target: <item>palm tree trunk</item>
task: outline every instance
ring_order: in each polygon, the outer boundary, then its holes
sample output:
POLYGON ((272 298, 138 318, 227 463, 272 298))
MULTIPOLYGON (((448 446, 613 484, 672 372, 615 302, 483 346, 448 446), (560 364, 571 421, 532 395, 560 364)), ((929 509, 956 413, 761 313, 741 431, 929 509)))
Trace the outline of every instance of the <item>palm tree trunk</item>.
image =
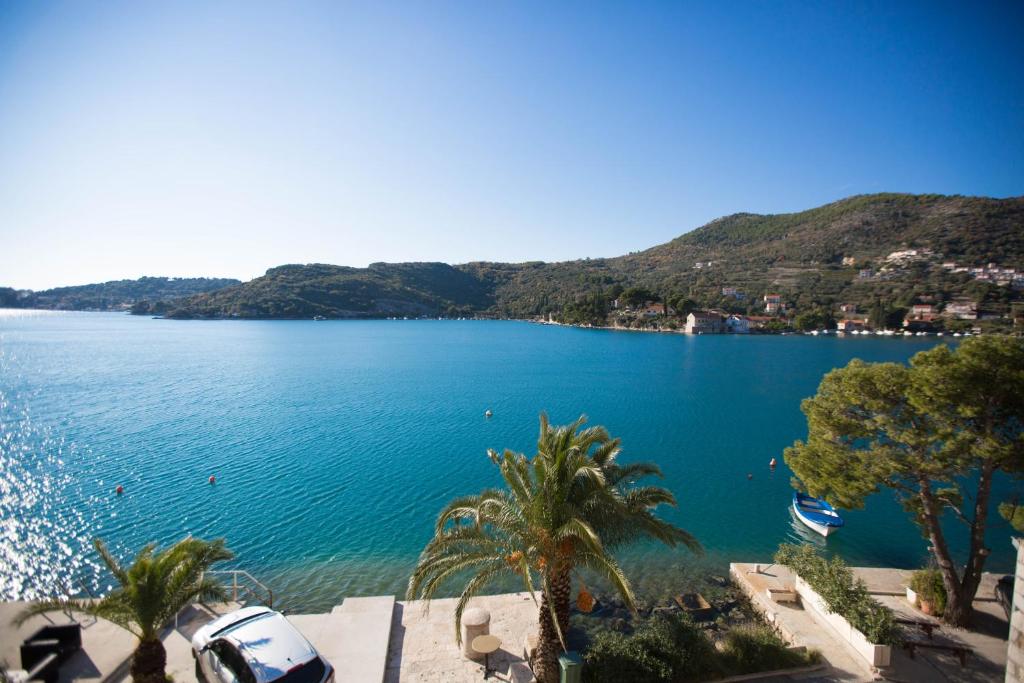
POLYGON ((563 636, 568 633, 571 590, 570 574, 567 570, 555 573, 550 580, 550 603, 547 592, 542 592, 540 610, 540 620, 537 652, 532 667, 539 683, 557 683, 559 679, 558 655, 564 650, 559 635, 559 627, 563 636), (558 629, 552 616, 552 608, 558 619, 558 629))
POLYGON ((166 652, 162 643, 159 639, 141 640, 133 654, 130 672, 133 683, 166 683, 166 652))

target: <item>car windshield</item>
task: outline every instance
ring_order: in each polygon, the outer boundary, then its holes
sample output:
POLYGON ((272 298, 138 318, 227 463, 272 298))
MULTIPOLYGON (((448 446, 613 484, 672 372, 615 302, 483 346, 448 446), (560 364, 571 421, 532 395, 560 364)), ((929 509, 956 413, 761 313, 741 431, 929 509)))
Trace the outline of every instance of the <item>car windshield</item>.
POLYGON ((319 683, 322 679, 326 670, 325 664, 320 657, 314 657, 313 659, 290 670, 286 674, 280 678, 275 680, 274 683, 319 683))

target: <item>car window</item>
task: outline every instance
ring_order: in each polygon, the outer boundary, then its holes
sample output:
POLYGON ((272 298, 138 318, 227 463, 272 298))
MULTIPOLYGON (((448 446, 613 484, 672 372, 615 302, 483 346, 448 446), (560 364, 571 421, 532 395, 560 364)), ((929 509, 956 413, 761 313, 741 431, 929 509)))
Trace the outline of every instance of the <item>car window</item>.
POLYGON ((241 683, 256 683, 254 675, 242 656, 234 645, 224 640, 216 640, 211 646, 211 648, 223 664, 235 677, 241 683))
POLYGON ((315 657, 307 662, 291 669, 283 676, 275 680, 274 683, 320 683, 326 671, 325 665, 323 661, 320 657, 315 657))

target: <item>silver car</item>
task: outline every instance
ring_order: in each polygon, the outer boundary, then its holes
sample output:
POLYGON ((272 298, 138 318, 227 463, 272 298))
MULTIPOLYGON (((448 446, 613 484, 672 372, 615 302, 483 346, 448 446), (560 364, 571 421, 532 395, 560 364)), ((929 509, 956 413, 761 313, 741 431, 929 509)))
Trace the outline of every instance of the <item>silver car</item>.
POLYGON ((202 683, 334 683, 334 669, 282 614, 265 607, 248 607, 223 616, 200 628, 192 638, 193 655, 196 661, 196 677, 202 683))

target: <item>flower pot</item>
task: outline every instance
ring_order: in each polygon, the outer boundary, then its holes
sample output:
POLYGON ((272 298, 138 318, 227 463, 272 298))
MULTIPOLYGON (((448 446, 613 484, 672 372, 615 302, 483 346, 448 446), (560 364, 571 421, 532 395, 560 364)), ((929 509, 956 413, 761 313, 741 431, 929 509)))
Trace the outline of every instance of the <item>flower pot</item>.
POLYGON ((926 615, 931 615, 934 613, 934 609, 933 605, 928 601, 920 598, 919 603, 919 608, 922 613, 926 615))

